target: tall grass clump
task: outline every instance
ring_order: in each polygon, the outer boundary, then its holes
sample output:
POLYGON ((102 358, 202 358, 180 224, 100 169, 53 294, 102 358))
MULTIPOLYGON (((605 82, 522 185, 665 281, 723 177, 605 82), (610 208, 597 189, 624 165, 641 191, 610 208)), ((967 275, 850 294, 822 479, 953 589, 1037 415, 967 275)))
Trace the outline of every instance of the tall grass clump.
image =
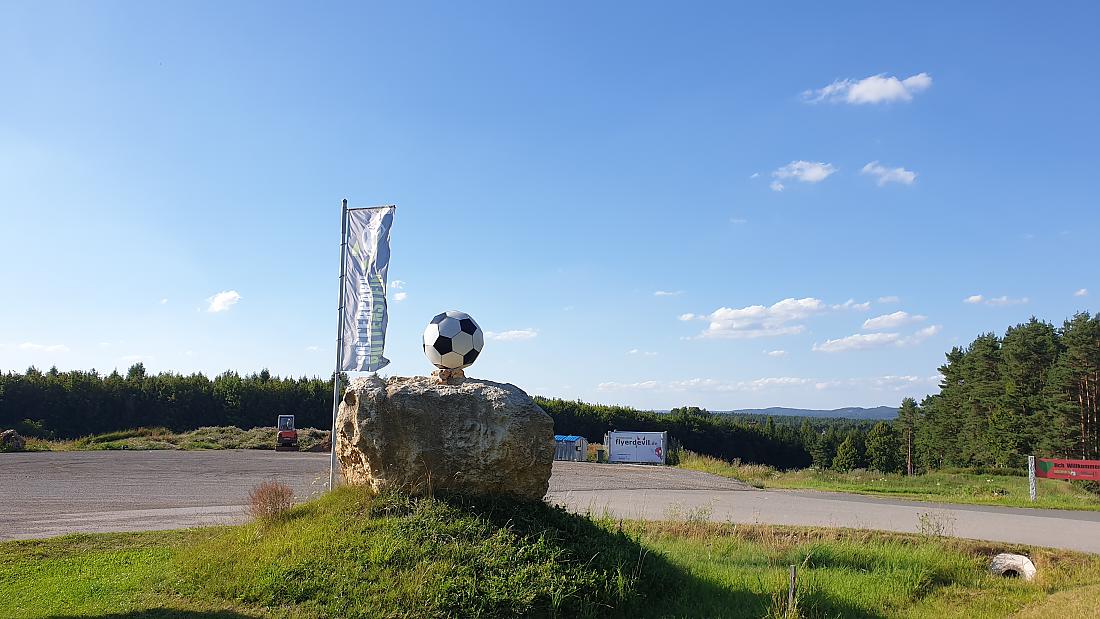
POLYGON ((293 489, 285 483, 274 481, 267 481, 258 485, 250 492, 248 506, 249 514, 256 520, 266 523, 273 521, 287 512, 293 505, 293 489))

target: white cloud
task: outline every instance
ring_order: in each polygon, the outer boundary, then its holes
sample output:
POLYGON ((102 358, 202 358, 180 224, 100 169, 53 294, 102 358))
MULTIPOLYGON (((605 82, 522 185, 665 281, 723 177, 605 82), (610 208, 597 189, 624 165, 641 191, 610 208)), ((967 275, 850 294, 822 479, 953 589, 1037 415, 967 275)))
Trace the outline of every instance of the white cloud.
POLYGON ((708 315, 689 313, 678 316, 680 321, 706 320, 710 323, 707 328, 696 337, 703 338, 742 339, 794 334, 801 333, 806 327, 799 322, 811 316, 831 311, 850 310, 862 311, 871 307, 869 302, 858 303, 851 299, 841 304, 828 305, 819 299, 807 297, 800 299, 790 298, 784 299, 770 306, 754 305, 741 308, 721 307, 708 315))
POLYGON ((892 313, 879 316, 866 320, 863 324, 862 328, 866 330, 875 330, 890 329, 914 322, 919 322, 925 320, 925 316, 921 315, 912 315, 904 311, 898 311, 892 313))
POLYGON ((20 350, 37 352, 60 353, 65 353, 70 351, 68 346, 61 344, 56 344, 48 345, 29 342, 25 342, 19 345, 20 350))
POLYGON ((405 287, 405 283, 403 280, 395 279, 389 283, 389 290, 399 290, 405 287))
POLYGON ((168 303, 168 298, 162 298, 159 303, 163 305, 168 303))
MULTIPOLYGON (((779 168, 772 172, 772 176, 778 179, 794 179, 801 182, 814 183, 821 182, 838 170, 832 164, 821 162, 812 162, 797 160, 779 168)), ((779 191, 784 188, 781 183, 778 190, 774 187, 777 183, 773 183, 773 189, 779 191)))
POLYGON ((832 389, 842 387, 868 389, 884 391, 902 391, 922 388, 938 384, 939 376, 925 377, 920 377, 912 375, 885 375, 876 377, 854 378, 822 381, 815 384, 815 388, 819 390, 832 389))
POLYGON ((241 296, 236 290, 229 290, 220 292, 208 298, 208 306, 207 311, 213 313, 227 311, 233 306, 241 300, 241 296))
POLYGON ((537 330, 530 328, 525 329, 511 330, 500 332, 485 331, 485 336, 489 339, 499 341, 519 341, 532 339, 538 336, 537 330))
POLYGON ((625 392, 632 391, 672 393, 715 392, 721 393, 775 391, 812 387, 817 390, 845 388, 877 391, 918 393, 922 390, 934 388, 940 380, 938 376, 924 377, 912 375, 884 375, 880 376, 827 379, 781 376, 738 381, 703 378, 695 378, 668 381, 648 380, 628 383, 612 381, 598 383, 597 390, 604 392, 625 392))
POLYGON ((896 344, 900 338, 900 333, 874 333, 872 334, 855 334, 841 338, 828 340, 823 344, 814 344, 811 350, 819 352, 840 352, 881 347, 885 345, 896 344))
POLYGON ((850 299, 842 304, 833 305, 831 309, 838 310, 848 310, 848 309, 860 311, 865 311, 869 309, 871 305, 869 301, 858 303, 853 300, 855 299, 850 299))
POLYGON ((1029 303, 1029 298, 1025 297, 1017 298, 1013 298, 1006 296, 987 298, 980 294, 975 294, 964 299, 964 303, 971 304, 984 304, 988 306, 998 307, 1005 306, 1025 304, 1029 303))
POLYGON ((684 291, 680 290, 674 291, 657 290, 653 294, 658 297, 662 297, 677 296, 682 295, 684 291))
POLYGON ((910 336, 902 338, 898 344, 904 346, 909 345, 916 345, 933 336, 939 333, 942 329, 941 325, 930 325, 930 326, 920 329, 910 336))
POLYGON ((399 302, 403 301, 408 297, 407 292, 400 291, 402 292, 394 292, 393 298, 395 302, 399 302))
MULTIPOLYGON (((750 338, 799 333, 804 329, 803 325, 793 323, 827 310, 828 306, 819 299, 813 298, 794 299, 789 297, 770 306, 756 305, 740 308, 721 307, 708 316, 690 315, 692 318, 710 320, 710 325, 698 336, 705 338, 750 338)), ((689 315, 682 315, 681 320, 690 319, 685 317, 689 315)))
POLYGON ((1011 298, 1007 296, 999 296, 1001 297, 990 298, 986 303, 987 305, 994 306, 1006 306, 1013 305, 1026 304, 1030 301, 1027 297, 1017 298, 1011 298))
POLYGON ((829 102, 844 102, 852 104, 873 104, 898 101, 910 101, 914 94, 927 90, 932 84, 931 76, 923 72, 900 80, 896 77, 883 74, 873 75, 859 80, 845 79, 836 81, 822 88, 804 91, 802 95, 803 100, 810 103, 829 102))
POLYGON ((895 303, 900 302, 900 297, 893 295, 883 296, 878 298, 878 302, 882 304, 895 303))
POLYGON ((917 174, 902 167, 890 168, 883 166, 877 161, 872 161, 864 166, 861 171, 861 174, 875 176, 880 187, 892 182, 908 185, 911 185, 915 181, 917 174))
POLYGON ((765 354, 772 357, 783 357, 787 355, 787 352, 784 350, 780 350, 776 350, 764 351, 765 354))
POLYGON ((813 351, 830 353, 869 349, 892 345, 899 346, 915 345, 938 333, 942 328, 938 325, 933 325, 920 330, 909 336, 903 336, 897 332, 885 333, 855 334, 841 338, 828 340, 823 344, 814 344, 813 351))
POLYGON ((627 354, 630 355, 641 356, 645 356, 650 357, 657 356, 657 352, 648 351, 644 351, 635 348, 628 351, 627 354))
POLYGON ((1086 288, 1082 288, 1078 290, 1074 293, 1075 298, 1076 297, 1084 297, 1088 295, 1088 291, 1086 288))
POLYGON ((759 172, 755 172, 748 178, 753 179, 757 178, 761 175, 760 174, 759 172))
POLYGON ((748 223, 748 220, 744 218, 730 218, 730 223, 737 224, 739 225, 748 223))
POLYGON ((777 192, 781 192, 786 188, 783 184, 778 181, 773 181, 769 184, 769 188, 773 191, 777 192))
POLYGON ((130 363, 141 361, 150 358, 146 355, 135 354, 119 357, 119 361, 130 363))
POLYGON ((647 390, 652 390, 659 387, 658 381, 647 381, 631 383, 621 383, 613 381, 606 382, 602 382, 597 385, 597 389, 601 391, 647 390))
POLYGON ((320 350, 319 346, 313 345, 305 347, 306 352, 316 352, 320 350))
POLYGON ((670 392, 747 392, 778 388, 795 387, 813 384, 813 379, 794 377, 766 377, 744 381, 728 381, 705 378, 694 378, 681 380, 665 381, 650 380, 631 383, 622 383, 613 381, 599 383, 596 388, 600 391, 632 391, 636 390, 670 392))

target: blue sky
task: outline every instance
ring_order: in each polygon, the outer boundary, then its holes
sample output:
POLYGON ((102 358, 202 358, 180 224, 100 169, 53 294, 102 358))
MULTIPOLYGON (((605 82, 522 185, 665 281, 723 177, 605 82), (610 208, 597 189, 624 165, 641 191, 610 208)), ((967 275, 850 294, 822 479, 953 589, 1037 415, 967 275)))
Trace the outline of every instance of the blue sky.
POLYGON ((431 371, 418 345, 422 328, 439 310, 466 310, 490 333, 485 351, 468 373, 547 395, 661 408, 690 403, 710 407, 889 405, 936 390, 936 369, 949 347, 1035 316, 1058 323, 1100 295, 1092 249, 1099 218, 1096 200, 1098 11, 1092 3, 1060 3, 1057 10, 1005 3, 877 5, 873 11, 820 3, 637 3, 599 8, 587 3, 416 4, 126 3, 25 3, 0 5, 0 253, 5 273, 0 314, 0 370, 38 367, 124 369, 138 359, 154 370, 219 372, 226 369, 326 376, 333 368, 340 198, 356 206, 397 203, 391 269, 390 373, 405 375, 431 371))

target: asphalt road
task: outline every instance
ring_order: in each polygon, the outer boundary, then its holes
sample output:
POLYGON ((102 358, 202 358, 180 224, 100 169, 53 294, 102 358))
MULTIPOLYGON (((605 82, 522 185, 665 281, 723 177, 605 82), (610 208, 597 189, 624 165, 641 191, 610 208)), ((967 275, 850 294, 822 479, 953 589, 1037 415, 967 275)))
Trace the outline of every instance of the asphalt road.
MULTIPOLYGON (((300 501, 323 491, 328 475, 328 454, 250 451, 79 452, 0 454, 0 540, 47 537, 76 532, 151 530, 239 522, 245 519, 244 507, 249 490, 260 481, 275 479, 291 485, 300 501)), ((625 518, 660 519, 704 516, 714 521, 848 527, 913 532, 919 530, 922 517, 942 525, 949 534, 975 539, 1056 547, 1100 553, 1100 513, 938 504, 853 495, 806 491, 759 491, 734 480, 677 468, 556 462, 547 499, 579 512, 606 513, 625 518)))

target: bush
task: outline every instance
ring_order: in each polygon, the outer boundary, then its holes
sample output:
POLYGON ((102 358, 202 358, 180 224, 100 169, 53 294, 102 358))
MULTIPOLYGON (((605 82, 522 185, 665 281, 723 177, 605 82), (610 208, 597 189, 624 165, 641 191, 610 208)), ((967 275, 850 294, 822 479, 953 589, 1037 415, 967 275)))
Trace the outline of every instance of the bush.
POLYGON ((251 491, 249 497, 249 512, 252 517, 261 521, 270 521, 278 518, 293 506, 293 490, 286 484, 275 481, 268 481, 260 484, 251 491))
POLYGON ((974 466, 976 467, 947 467, 935 469, 936 472, 950 474, 972 474, 984 476, 1004 476, 1027 477, 1028 473, 1026 468, 998 468, 974 466))
POLYGON ((25 437, 49 440, 54 438, 54 433, 46 428, 44 420, 35 421, 30 419, 25 419, 14 426, 15 430, 25 437))
POLYGON ((1096 481, 1071 480, 1071 485, 1077 486, 1086 491, 1098 496, 1100 496, 1100 482, 1096 481))

